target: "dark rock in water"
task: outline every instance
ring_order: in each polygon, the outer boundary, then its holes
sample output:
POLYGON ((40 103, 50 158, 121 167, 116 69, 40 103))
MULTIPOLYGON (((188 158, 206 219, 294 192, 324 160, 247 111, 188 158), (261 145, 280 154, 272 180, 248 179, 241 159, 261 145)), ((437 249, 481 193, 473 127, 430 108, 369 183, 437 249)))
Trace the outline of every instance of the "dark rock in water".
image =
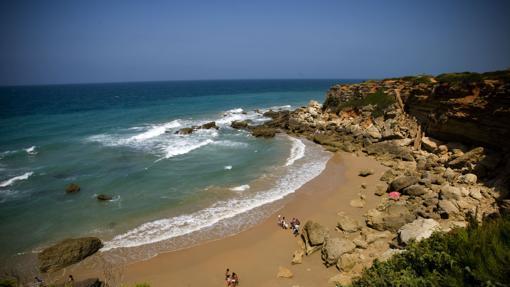
POLYGON ((98 194, 96 198, 101 201, 107 201, 112 200, 112 197, 108 195, 102 194, 98 194))
POLYGON ((194 130, 194 129, 190 127, 185 127, 187 128, 182 128, 178 131, 176 133, 184 135, 188 135, 192 133, 194 130))
POLYGON ((100 239, 93 237, 84 237, 86 238, 67 239, 45 249, 40 253, 38 254, 39 264, 39 268, 41 272, 56 271, 72 264, 76 263, 97 252, 103 245, 100 239))
POLYGON ((392 181, 390 185, 390 191, 399 191, 405 188, 415 184, 419 182, 419 178, 412 176, 401 176, 392 181))
POLYGON ((80 189, 81 189, 79 185, 75 183, 73 183, 69 184, 66 188, 66 192, 69 193, 74 193, 80 191, 80 189))
POLYGON ((248 122, 246 121, 234 121, 231 123, 231 127, 235 129, 240 129, 247 128, 248 126, 248 122))
POLYGON ((375 143, 367 146, 366 150, 369 155, 377 155, 382 156, 386 155, 390 157, 390 158, 399 159, 407 161, 414 161, 414 158, 410 152, 405 148, 391 143, 385 142, 375 143))
POLYGON ((257 126, 252 129, 252 135, 256 137, 263 137, 267 138, 274 137, 276 133, 276 129, 262 126, 257 126))
POLYGON ((207 123, 202 125, 200 128, 203 129, 210 129, 212 128, 217 129, 219 128, 214 121, 207 123))

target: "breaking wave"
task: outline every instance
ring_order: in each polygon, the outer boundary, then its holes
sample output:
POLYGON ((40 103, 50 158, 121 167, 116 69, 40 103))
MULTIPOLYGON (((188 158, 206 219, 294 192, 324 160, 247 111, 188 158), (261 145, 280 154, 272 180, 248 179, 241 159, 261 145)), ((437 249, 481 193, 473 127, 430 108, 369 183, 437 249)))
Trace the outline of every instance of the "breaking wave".
POLYGON ((6 187, 11 185, 18 181, 25 180, 27 180, 32 174, 33 176, 33 172, 26 172, 25 174, 11 178, 7 180, 0 182, 0 187, 6 187))

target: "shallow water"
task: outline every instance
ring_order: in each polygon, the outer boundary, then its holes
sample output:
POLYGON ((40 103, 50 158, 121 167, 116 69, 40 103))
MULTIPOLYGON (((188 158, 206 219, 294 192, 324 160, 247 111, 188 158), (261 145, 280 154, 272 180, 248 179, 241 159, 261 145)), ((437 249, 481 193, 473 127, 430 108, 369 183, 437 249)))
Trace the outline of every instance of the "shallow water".
POLYGON ((272 80, 268 81, 202 81, 15 87, 0 87, 0 254, 3 259, 22 253, 28 253, 61 239, 74 236, 98 236, 105 241, 105 250, 164 242, 165 248, 179 238, 209 230, 218 235, 235 231, 264 215, 260 207, 282 198, 319 173, 328 157, 305 141, 281 135, 273 139, 260 139, 229 127, 232 120, 249 119, 256 123, 267 120, 254 109, 290 109, 305 105, 311 98, 322 102, 327 89, 339 80, 272 80), (179 128, 202 124, 214 120, 220 129, 200 130, 187 136, 174 134, 179 128), (65 194, 65 186, 74 181, 83 188, 77 194, 65 194), (113 196, 112 201, 100 202, 94 198, 98 193, 113 196), (218 228, 229 218, 229 228, 218 228), (242 216, 251 212, 251 217, 242 216))

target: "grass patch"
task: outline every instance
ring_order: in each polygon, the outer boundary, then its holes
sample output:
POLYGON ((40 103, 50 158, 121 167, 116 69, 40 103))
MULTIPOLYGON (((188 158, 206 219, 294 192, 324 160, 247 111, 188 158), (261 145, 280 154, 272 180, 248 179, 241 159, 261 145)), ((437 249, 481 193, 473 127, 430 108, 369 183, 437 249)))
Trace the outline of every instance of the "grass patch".
POLYGON ((150 284, 146 283, 138 283, 134 286, 137 287, 150 287, 150 284))
POLYGON ((473 219, 468 228, 455 230, 449 233, 435 233, 429 238, 418 243, 413 243, 409 245, 406 252, 394 256, 386 262, 375 261, 372 267, 364 271, 361 277, 352 283, 353 287, 379 286, 510 286, 510 220, 508 216, 484 222, 480 227, 473 219))
POLYGON ((462 73, 451 73, 441 74, 436 77, 436 81, 437 80, 442 83, 446 83, 475 82, 479 82, 483 80, 483 76, 481 74, 477 73, 468 72, 464 72, 462 73))
POLYGON ((372 112, 372 116, 376 117, 380 116, 384 114, 384 110, 394 103, 395 103, 395 98, 385 93, 383 89, 379 89, 374 93, 369 94, 361 99, 353 99, 349 101, 337 104, 337 112, 347 108, 361 108, 365 106, 370 105, 374 106, 374 110, 372 112))

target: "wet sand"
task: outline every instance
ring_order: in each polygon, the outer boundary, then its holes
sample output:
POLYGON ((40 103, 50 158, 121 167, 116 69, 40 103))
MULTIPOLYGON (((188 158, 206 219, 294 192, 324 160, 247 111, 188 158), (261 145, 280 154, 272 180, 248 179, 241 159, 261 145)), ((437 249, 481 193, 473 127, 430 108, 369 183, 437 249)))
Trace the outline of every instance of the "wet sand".
MULTIPOLYGON (((335 267, 325 268, 321 260, 319 251, 309 256, 304 256, 302 264, 291 265, 293 251, 298 250, 298 237, 294 237, 289 230, 284 230, 277 226, 277 215, 281 214, 289 220, 293 217, 299 218, 303 226, 307 220, 317 221, 335 232, 334 228, 338 218, 337 214, 341 212, 355 219, 361 220, 364 213, 378 204, 380 198, 374 195, 375 187, 381 175, 387 168, 382 166, 374 160, 365 156, 346 153, 336 153, 328 162, 326 168, 320 175, 304 185, 295 193, 288 198, 285 206, 270 218, 239 234, 186 249, 161 254, 145 261, 137 262, 121 267, 122 278, 121 282, 129 286, 143 282, 149 283, 152 287, 167 286, 225 286, 224 275, 226 267, 239 274, 241 286, 335 286, 327 281, 339 272, 335 267), (355 208, 350 205, 351 200, 359 197, 360 191, 366 196, 364 208, 355 208), (294 276, 289 279, 276 277, 280 265, 291 270, 294 276), (373 169, 375 174, 367 177, 358 176, 359 169, 373 169), (362 183, 367 185, 366 190, 361 187, 362 183)), ((64 273, 73 273, 75 278, 104 277, 101 270, 85 270, 78 265, 74 268, 68 268, 64 273)))

